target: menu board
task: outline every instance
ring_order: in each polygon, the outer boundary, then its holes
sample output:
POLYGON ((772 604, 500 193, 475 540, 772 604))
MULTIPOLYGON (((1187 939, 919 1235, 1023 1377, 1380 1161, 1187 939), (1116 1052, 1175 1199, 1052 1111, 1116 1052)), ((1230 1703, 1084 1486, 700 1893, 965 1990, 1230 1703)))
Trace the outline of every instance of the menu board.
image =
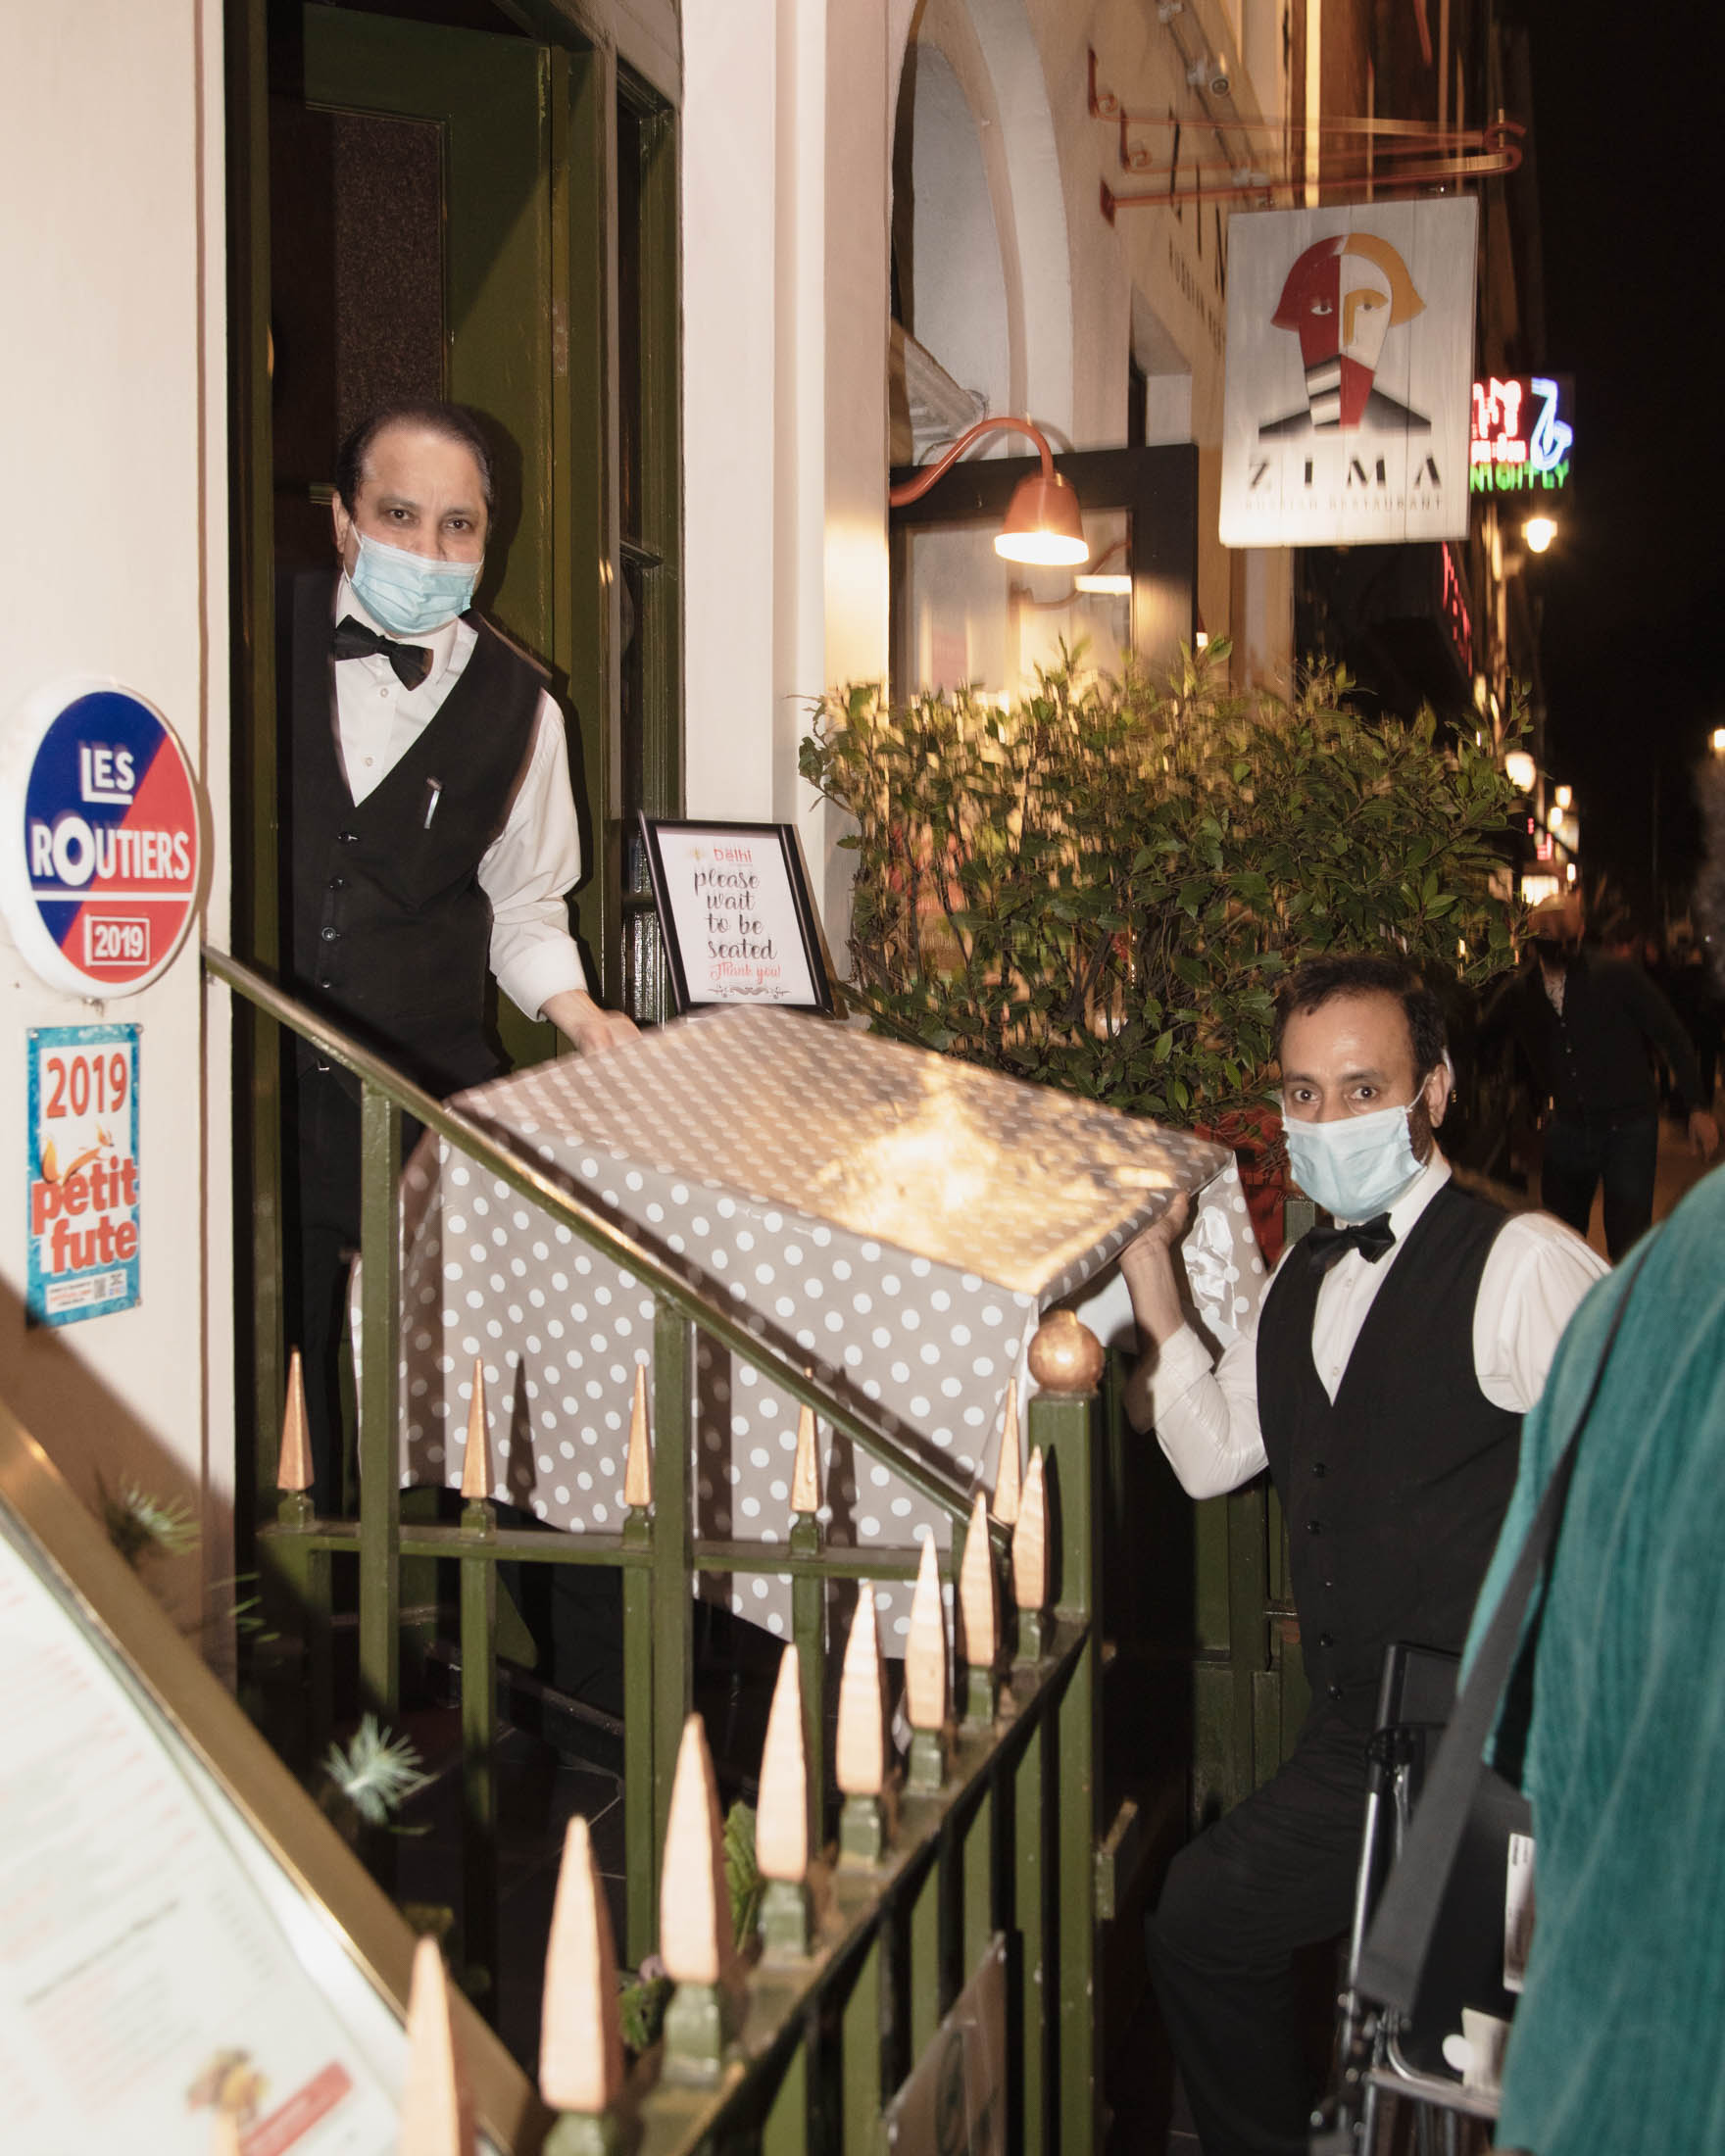
POLYGON ((309 1901, 102 1635, 83 1621, 71 1592, 1 1504, 0 1508, 0 2074, 8 2156, 72 2156, 110 2143, 142 2156, 210 2149, 222 2109, 232 2114, 244 2156, 381 2156, 394 2149, 404 2040, 398 2016, 351 1959, 326 1913, 309 1901))

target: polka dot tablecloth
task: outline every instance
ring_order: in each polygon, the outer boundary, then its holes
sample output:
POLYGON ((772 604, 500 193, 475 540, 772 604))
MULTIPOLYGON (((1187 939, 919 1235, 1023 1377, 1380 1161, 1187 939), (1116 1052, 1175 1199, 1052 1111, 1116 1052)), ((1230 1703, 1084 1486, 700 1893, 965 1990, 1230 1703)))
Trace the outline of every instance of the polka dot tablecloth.
MULTIPOLYGON (((1256 1254, 1230 1156, 1217 1147, 1080 1100, 803 1014, 743 1005, 680 1020, 597 1057, 559 1059, 466 1094, 461 1108, 737 1313, 762 1340, 871 1409, 885 1429, 967 1494, 981 1470, 992 1484, 1002 1396, 1042 1309, 1084 1289, 1179 1190, 1208 1190, 1194 1235, 1210 1272, 1208 1316, 1257 1297, 1256 1254)), ((483 1358, 490 1412, 494 1494, 567 1532, 617 1531, 633 1370, 652 1359, 653 1298, 644 1287, 442 1142, 427 1136, 404 1181, 403 1481, 459 1485, 473 1358, 483 1358)), ((697 1535, 769 1544, 787 1539, 797 1404, 748 1364, 702 1339, 694 1462, 697 1535)), ((822 1424, 823 1514, 833 1544, 908 1545, 945 1517, 822 1424)), ((789 1627, 788 1576, 703 1575, 706 1590, 778 1634, 789 1627)), ((908 1630, 909 1589, 888 1594, 888 1641, 908 1630)))

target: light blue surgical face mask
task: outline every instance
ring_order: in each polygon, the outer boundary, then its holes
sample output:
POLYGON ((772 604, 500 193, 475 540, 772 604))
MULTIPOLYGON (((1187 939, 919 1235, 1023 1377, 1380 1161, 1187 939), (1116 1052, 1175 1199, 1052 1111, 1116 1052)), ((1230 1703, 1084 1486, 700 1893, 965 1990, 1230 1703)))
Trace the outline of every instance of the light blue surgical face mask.
POLYGON ((483 562, 446 562, 426 558, 356 532, 359 554, 349 576, 357 597, 382 628, 401 638, 427 633, 456 618, 470 606, 483 562))
POLYGON ((1357 1223, 1386 1210, 1409 1188, 1422 1169, 1411 1141, 1408 1104, 1322 1122, 1298 1119, 1284 1112, 1284 1129, 1292 1172, 1302 1191, 1341 1222, 1357 1223))

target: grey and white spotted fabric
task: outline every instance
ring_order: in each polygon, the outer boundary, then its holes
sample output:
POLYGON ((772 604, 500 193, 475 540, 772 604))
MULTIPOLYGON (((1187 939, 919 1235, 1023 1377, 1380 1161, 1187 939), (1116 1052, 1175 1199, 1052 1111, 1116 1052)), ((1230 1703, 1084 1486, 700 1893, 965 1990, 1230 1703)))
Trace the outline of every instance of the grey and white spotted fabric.
MULTIPOLYGON (((559 1059, 462 1095, 457 1105, 712 1294, 730 1300, 761 1340, 872 1408, 886 1429, 968 1493, 979 1475, 993 1485, 1003 1395, 1043 1309, 1081 1291, 1178 1190, 1209 1191, 1198 1230, 1217 1305, 1255 1301, 1262 1274, 1230 1157, 1219 1148, 1101 1106, 804 1014, 744 1005, 680 1020, 598 1057, 559 1059)), ((642 1286, 469 1162, 427 1137, 405 1176, 403 1482, 459 1484, 473 1357, 486 1368, 495 1494, 570 1532, 617 1531, 633 1368, 652 1359, 653 1301, 642 1286)), ((768 1544, 785 1540, 797 1405, 754 1369, 703 1339, 694 1466, 698 1535, 768 1544)), ((838 1544, 908 1545, 943 1523, 929 1504, 821 1426, 827 1535, 838 1544)), ((707 1575, 707 1590, 778 1634, 789 1628, 788 1578, 707 1575)), ((908 1590, 884 1606, 888 1648, 908 1628, 908 1590)))

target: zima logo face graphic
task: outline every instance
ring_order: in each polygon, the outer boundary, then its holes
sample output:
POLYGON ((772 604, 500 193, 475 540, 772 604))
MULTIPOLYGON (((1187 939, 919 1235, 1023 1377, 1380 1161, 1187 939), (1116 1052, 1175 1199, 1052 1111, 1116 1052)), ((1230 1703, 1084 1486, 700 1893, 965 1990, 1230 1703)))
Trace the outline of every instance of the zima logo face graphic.
POLYGON ((37 972, 58 988, 91 997, 126 993, 142 986, 169 962, 184 934, 197 894, 199 834, 197 802, 189 768, 172 730, 144 700, 114 686, 73 684, 37 699, 10 749, 0 790, 0 812, 23 842, 21 859, 9 844, 0 862, 0 894, 21 948, 37 972))
POLYGON ((1467 523, 1466 457, 1478 228, 1477 203, 1455 199, 1239 215, 1229 227, 1227 366, 1218 532, 1229 547, 1392 544, 1463 538, 1467 523))
POLYGON ((1409 432, 1429 430, 1430 419, 1375 387, 1375 377, 1389 331, 1423 313, 1425 306, 1399 251, 1387 241, 1369 233, 1352 233, 1319 240, 1299 257, 1289 273, 1272 319, 1274 327, 1298 334, 1306 378, 1307 406, 1258 426, 1259 438, 1357 429, 1409 432))

